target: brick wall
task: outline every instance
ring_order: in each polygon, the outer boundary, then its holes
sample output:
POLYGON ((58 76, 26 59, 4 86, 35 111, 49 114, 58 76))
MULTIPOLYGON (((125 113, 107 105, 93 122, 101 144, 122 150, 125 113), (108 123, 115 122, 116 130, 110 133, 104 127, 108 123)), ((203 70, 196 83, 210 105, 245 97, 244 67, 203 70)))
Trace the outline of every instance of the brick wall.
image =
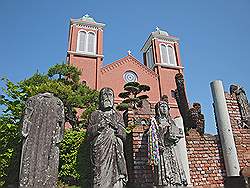
POLYGON ((223 158, 222 151, 219 139, 217 135, 213 136, 208 134, 201 135, 195 130, 190 130, 188 135, 186 137, 186 141, 187 147, 188 157, 190 172, 191 182, 193 186, 202 187, 205 185, 213 185, 214 187, 223 185, 223 176, 225 176, 225 171, 223 158))
MULTIPOLYGON (((221 145, 218 135, 212 135, 208 134, 200 135, 195 129, 191 129, 186 137, 186 140, 188 156, 190 172, 192 186, 199 187, 219 187, 224 185, 224 179, 226 175, 225 170, 221 145)), ((138 186, 152 185, 153 179, 153 175, 152 168, 148 165, 147 154, 147 133, 149 126, 138 125, 132 132, 129 139, 132 146, 130 151, 131 161, 129 165, 129 182, 138 186)), ((240 126, 241 122, 241 118, 237 101, 235 95, 232 95, 225 93, 232 127, 240 164, 240 168, 249 167, 250 165, 250 129, 243 128, 240 126)), ((133 117, 137 118, 148 119, 154 114, 146 115, 133 114, 131 111, 128 115, 128 120, 132 121, 133 117)))
POLYGON ((230 117, 230 120, 233 131, 234 138, 236 146, 238 158, 240 166, 241 170, 242 169, 245 167, 250 167, 250 129, 248 128, 244 128, 244 126, 242 126, 241 119, 241 117, 239 107, 236 98, 235 94, 233 94, 225 93, 226 101, 227 101, 227 105, 230 117))
POLYGON ((132 172, 130 176, 130 182, 134 184, 141 185, 153 184, 153 176, 152 169, 150 165, 148 165, 148 153, 147 149, 148 145, 147 136, 148 126, 137 126, 133 131, 132 135, 133 151, 132 150, 133 156, 133 167, 132 172))
MULTIPOLYGON (((138 187, 146 187, 148 184, 149 186, 153 184, 153 174, 151 166, 148 163, 148 136, 147 134, 149 127, 148 125, 137 125, 133 130, 128 139, 128 143, 132 145, 132 147, 128 153, 127 157, 133 160, 128 163, 129 183, 129 184, 138 187)), ((144 119, 149 120, 153 116, 149 114, 136 114, 136 115, 131 111, 129 111, 128 116, 128 121, 130 125, 134 119, 144 119)))

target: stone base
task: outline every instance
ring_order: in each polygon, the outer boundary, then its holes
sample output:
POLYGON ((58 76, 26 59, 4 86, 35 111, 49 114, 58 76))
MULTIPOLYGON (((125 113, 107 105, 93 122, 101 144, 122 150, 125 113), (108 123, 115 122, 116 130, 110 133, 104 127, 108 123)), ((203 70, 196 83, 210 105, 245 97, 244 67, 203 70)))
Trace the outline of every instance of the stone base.
POLYGON ((233 176, 229 177, 225 177, 224 183, 224 187, 227 188, 250 188, 249 181, 250 183, 249 179, 250 181, 249 177, 247 178, 248 177, 238 176, 233 176))

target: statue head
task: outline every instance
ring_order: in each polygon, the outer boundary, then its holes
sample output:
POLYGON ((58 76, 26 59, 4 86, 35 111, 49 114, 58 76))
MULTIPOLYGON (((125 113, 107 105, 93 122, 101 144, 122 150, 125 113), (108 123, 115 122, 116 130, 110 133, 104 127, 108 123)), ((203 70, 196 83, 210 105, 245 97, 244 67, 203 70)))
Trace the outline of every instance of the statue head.
POLYGON ((155 106, 155 111, 156 117, 160 117, 167 116, 165 117, 169 116, 169 111, 170 109, 168 103, 165 101, 159 101, 155 106))
POLYGON ((236 84, 232 84, 231 86, 230 84, 230 94, 232 94, 238 91, 236 90, 239 90, 240 86, 236 84))
POLYGON ((193 107, 200 115, 201 113, 201 107, 200 103, 193 103, 193 107))
POLYGON ((99 107, 100 109, 106 111, 104 110, 109 110, 113 108, 114 102, 114 93, 112 89, 107 87, 103 88, 102 88, 100 92, 99 99, 99 107))

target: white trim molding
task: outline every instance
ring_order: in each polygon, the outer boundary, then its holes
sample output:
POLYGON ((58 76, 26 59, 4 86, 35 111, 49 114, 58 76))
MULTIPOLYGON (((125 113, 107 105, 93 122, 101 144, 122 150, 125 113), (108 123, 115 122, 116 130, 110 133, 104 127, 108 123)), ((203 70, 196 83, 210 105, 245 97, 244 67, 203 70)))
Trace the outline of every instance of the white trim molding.
POLYGON ((103 58, 105 56, 103 55, 96 54, 85 52, 81 52, 67 51, 68 54, 79 55, 77 56, 88 57, 99 57, 103 58))
POLYGON ((106 25, 102 23, 92 22, 88 22, 81 19, 70 19, 70 23, 71 25, 76 24, 74 25, 83 26, 81 27, 85 26, 92 27, 97 29, 101 28, 102 30, 105 26, 106 25))
POLYGON ((184 69, 184 67, 180 66, 175 66, 167 64, 158 63, 154 65, 154 67, 159 66, 160 66, 172 69, 179 69, 177 70, 181 69, 184 69))

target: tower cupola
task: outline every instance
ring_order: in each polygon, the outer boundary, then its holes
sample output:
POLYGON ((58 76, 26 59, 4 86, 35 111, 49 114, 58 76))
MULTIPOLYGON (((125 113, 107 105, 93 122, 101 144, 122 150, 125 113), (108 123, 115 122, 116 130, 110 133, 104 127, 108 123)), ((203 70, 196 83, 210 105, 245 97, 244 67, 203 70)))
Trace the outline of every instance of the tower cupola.
POLYGON ((142 49, 140 50, 143 52, 144 58, 144 64, 150 68, 152 69, 157 65, 173 67, 177 67, 182 65, 181 64, 179 56, 179 39, 173 36, 169 35, 169 33, 165 31, 159 29, 159 27, 156 27, 156 31, 152 32, 144 44, 142 49))

